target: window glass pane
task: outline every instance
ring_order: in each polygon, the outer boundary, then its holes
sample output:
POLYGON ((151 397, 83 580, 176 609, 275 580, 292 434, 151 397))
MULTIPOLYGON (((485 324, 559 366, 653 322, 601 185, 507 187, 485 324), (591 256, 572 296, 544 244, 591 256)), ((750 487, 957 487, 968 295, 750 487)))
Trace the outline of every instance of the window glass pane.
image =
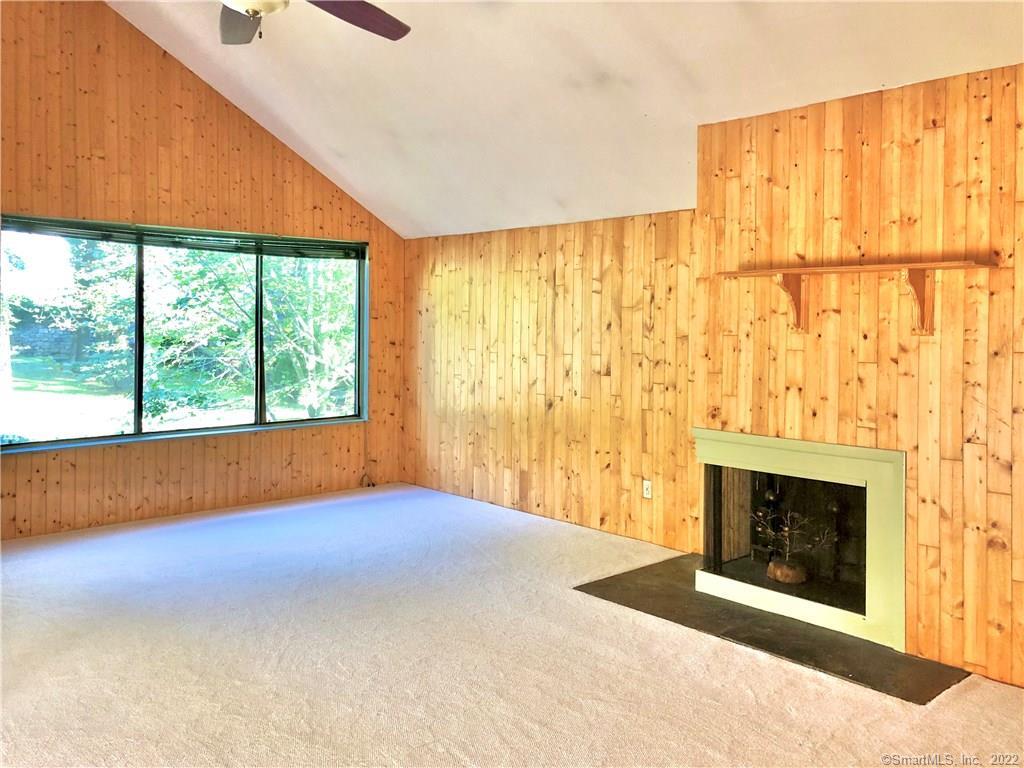
POLYGON ((356 390, 358 337, 357 320, 359 262, 341 259, 265 256, 263 274, 263 318, 267 422, 356 415, 357 410, 356 390))
POLYGON ((135 246, 75 238, 4 230, 0 239, 2 286, 0 307, 0 443, 17 443, 123 434, 134 430, 135 246))
POLYGON ((144 358, 143 431, 155 431, 227 426, 255 422, 255 256, 210 250, 147 246, 144 252, 144 319, 143 336, 144 358))

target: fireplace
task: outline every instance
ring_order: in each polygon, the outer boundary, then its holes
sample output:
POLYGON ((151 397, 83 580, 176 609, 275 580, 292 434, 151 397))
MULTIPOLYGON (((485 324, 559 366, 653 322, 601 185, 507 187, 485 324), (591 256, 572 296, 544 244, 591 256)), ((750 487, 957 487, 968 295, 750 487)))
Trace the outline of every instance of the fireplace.
POLYGON ((698 458, 704 465, 704 563, 696 578, 697 590, 878 642, 902 651, 904 647, 904 454, 899 452, 695 429, 698 458))

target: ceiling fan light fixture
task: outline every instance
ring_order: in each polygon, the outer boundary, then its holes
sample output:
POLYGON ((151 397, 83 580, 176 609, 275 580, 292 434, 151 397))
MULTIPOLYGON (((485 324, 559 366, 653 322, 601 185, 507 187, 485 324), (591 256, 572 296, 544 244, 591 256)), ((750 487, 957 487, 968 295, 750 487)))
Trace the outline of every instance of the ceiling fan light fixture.
POLYGON ((289 0, 222 0, 222 4, 235 11, 246 15, 252 18, 261 17, 281 11, 287 8, 289 4, 289 0))

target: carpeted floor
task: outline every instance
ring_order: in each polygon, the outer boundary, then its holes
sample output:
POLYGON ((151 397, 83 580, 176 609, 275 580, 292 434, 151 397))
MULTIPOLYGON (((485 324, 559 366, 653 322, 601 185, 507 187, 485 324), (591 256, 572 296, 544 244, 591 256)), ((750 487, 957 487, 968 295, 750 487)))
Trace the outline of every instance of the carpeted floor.
POLYGON ((244 511, 174 519, 10 543, 3 550, 3 745, 5 765, 378 765, 881 765, 884 755, 971 754, 987 764, 992 752, 1023 752, 1024 691, 972 676, 922 708, 775 658, 572 590, 577 584, 670 557, 663 548, 405 485, 388 487, 244 511))

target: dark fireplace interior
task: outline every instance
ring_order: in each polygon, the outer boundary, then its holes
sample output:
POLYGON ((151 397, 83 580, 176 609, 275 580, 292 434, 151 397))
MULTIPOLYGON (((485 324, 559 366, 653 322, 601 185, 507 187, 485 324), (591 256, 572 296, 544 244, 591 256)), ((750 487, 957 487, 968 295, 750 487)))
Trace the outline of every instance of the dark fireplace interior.
POLYGON ((704 570, 723 576, 864 615, 865 606, 866 522, 866 489, 862 487, 720 466, 706 465, 706 477, 704 570))

